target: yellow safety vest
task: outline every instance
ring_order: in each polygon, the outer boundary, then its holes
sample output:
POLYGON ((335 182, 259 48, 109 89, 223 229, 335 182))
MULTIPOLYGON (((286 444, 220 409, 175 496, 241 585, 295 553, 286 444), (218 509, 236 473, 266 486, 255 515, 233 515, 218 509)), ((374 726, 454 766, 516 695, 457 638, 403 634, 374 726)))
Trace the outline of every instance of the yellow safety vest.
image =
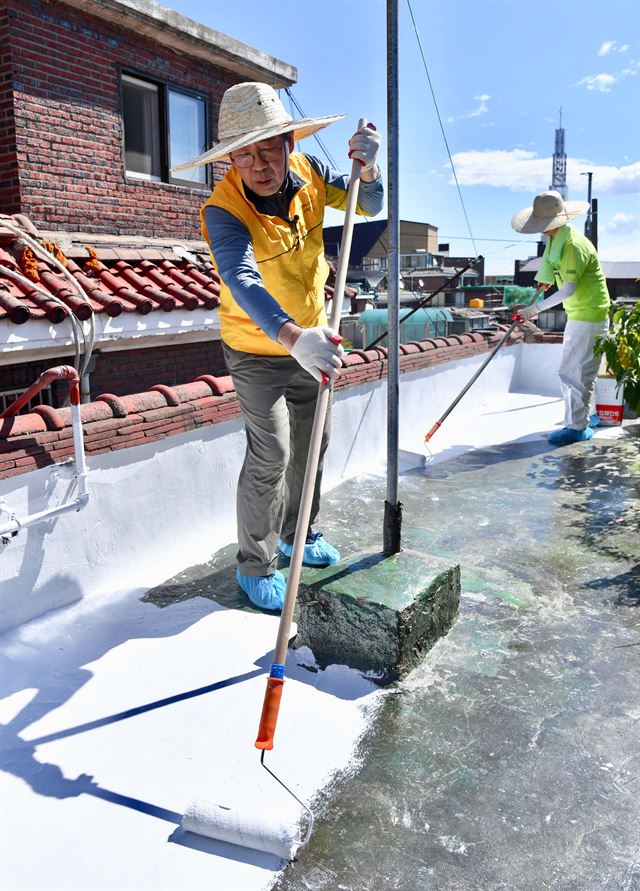
MULTIPOLYGON (((326 184, 302 154, 293 151, 290 157, 290 168, 305 182, 292 200, 289 209, 289 218, 298 217, 295 233, 289 223, 277 217, 260 213, 246 197, 238 171, 232 167, 217 185, 201 210, 201 226, 206 243, 210 243, 205 220, 205 208, 210 205, 219 207, 232 214, 245 225, 250 235, 255 258, 265 287, 287 314, 302 328, 326 324, 324 288, 329 272, 329 266, 325 259, 322 230, 326 200, 326 184)), ((222 340, 235 350, 270 356, 288 355, 287 350, 268 336, 235 301, 228 286, 221 280, 219 315, 222 340)), ((217 269, 215 257, 210 249, 213 265, 217 269)))

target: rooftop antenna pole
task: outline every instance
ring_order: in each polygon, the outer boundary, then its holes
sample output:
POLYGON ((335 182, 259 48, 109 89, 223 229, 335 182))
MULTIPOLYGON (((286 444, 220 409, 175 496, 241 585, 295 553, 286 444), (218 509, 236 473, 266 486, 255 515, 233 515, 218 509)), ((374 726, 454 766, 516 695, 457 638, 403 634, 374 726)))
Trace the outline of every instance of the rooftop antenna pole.
POLYGON ((592 182, 593 172, 590 171, 580 174, 588 177, 588 192, 587 199, 589 203, 589 208, 587 212, 587 217, 585 223, 584 232, 585 236, 593 242, 592 209, 592 182))
POLYGON ((387 423, 387 497, 385 504, 383 539, 384 556, 389 556, 401 551, 401 536, 402 506, 398 500, 399 356, 399 174, 398 159, 399 155, 398 90, 398 0, 387 0, 387 82, 388 174, 388 228, 389 238, 388 261, 388 390, 387 423))

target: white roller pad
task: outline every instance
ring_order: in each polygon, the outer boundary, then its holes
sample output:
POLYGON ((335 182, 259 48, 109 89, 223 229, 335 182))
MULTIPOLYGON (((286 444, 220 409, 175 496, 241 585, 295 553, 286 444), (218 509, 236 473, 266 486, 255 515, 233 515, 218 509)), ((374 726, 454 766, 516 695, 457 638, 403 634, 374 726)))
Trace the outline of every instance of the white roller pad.
POLYGON ((273 854, 286 860, 292 860, 301 844, 300 829, 296 822, 279 820, 276 814, 250 813, 234 808, 201 800, 197 800, 190 803, 185 811, 181 825, 184 830, 218 840, 273 854))

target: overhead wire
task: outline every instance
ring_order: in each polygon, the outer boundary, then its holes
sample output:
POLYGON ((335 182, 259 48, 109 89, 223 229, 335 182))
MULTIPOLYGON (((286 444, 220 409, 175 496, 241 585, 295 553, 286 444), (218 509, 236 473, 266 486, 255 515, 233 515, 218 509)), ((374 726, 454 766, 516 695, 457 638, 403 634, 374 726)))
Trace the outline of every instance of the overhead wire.
MULTIPOLYGON (((439 122, 463 211, 470 236, 464 238, 472 241, 475 256, 473 262, 481 260, 483 256, 479 254, 466 209, 445 132, 425 58, 410 1, 407 0, 418 44, 422 58, 439 122)), ((333 168, 337 168, 336 162, 325 145, 317 134, 312 134, 327 160, 333 168)), ((300 104, 293 95, 291 88, 286 87, 285 92, 289 98, 290 108, 294 106, 296 110, 304 119, 306 115, 300 104)), ((378 235, 374 244, 379 244, 384 252, 388 254, 388 246, 383 239, 382 235, 378 235)), ((371 218, 364 214, 366 222, 372 222, 371 218)), ((494 241, 499 239, 483 239, 494 241)), ((451 238, 455 236, 445 236, 451 238)))
MULTIPOLYGON (((338 169, 338 165, 325 145, 315 132, 313 135, 327 160, 333 169, 338 169)), ((303 118, 307 117, 300 105, 295 98, 290 88, 285 88, 285 92, 289 98, 291 104, 295 107, 297 111, 303 118)), ((385 244, 382 235, 378 235, 374 244, 379 244, 386 255, 388 252, 388 244, 385 244)), ((366 223, 374 222, 370 216, 363 214, 366 223)))
POLYGON ((476 256, 478 255, 478 251, 475 242, 465 204, 462 195, 457 175, 439 109, 425 56, 413 11, 411 0, 407 0, 407 3, 420 53, 427 78, 442 135, 444 141, 463 212, 476 256))
MULTIPOLYGON (((323 152, 325 156, 333 168, 336 169, 337 165, 326 146, 316 132, 313 136, 323 152)), ((291 105, 295 107, 298 112, 303 118, 307 117, 300 105, 295 98, 290 88, 286 86, 285 91, 289 99, 291 105)))

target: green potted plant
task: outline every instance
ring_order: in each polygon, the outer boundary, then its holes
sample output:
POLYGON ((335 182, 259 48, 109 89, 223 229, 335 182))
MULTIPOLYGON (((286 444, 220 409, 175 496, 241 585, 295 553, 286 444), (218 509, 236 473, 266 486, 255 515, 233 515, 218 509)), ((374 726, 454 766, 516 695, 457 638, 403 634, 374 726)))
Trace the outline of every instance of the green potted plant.
POLYGON ((640 416, 640 300, 634 304, 614 306, 608 333, 598 338, 594 349, 595 355, 604 356, 608 372, 615 377, 618 384, 624 386, 624 398, 626 403, 636 414, 640 416))

